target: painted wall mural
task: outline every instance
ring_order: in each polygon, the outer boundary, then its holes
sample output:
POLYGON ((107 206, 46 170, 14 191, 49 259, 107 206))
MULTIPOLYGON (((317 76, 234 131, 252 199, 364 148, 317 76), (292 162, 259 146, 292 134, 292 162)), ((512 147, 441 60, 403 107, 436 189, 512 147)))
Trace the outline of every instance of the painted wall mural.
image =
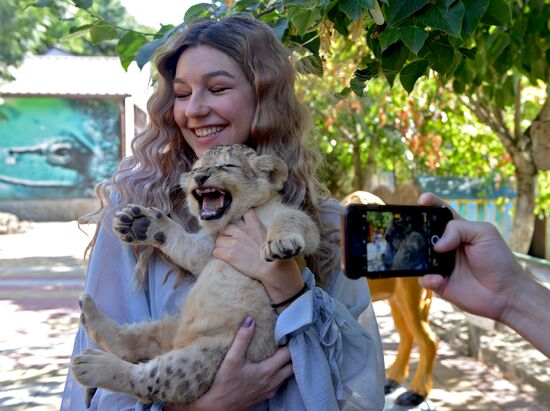
POLYGON ((86 99, 44 98, 28 97, 26 98, 3 98, 0 107, 2 114, 0 118, 0 200, 63 198, 86 198, 94 196, 93 188, 97 182, 109 177, 115 171, 120 159, 120 111, 118 103, 114 100, 86 99))

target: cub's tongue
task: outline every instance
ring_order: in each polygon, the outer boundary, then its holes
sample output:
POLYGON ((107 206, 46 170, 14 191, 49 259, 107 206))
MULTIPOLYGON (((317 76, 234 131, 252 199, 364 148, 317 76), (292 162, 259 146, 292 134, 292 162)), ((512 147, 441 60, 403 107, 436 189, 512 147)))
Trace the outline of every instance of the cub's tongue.
POLYGON ((224 196, 217 192, 215 193, 207 194, 203 196, 202 203, 202 211, 201 209, 203 215, 211 215, 216 214, 217 211, 223 207, 224 203, 224 196))

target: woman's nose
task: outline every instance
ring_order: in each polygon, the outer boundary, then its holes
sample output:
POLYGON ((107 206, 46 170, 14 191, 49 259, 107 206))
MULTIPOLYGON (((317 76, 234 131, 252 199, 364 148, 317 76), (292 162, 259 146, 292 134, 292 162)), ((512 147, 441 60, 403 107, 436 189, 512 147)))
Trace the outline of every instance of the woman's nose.
POLYGON ((204 97, 199 94, 195 93, 191 97, 188 102, 185 112, 187 117, 202 117, 207 115, 210 110, 207 102, 204 97))

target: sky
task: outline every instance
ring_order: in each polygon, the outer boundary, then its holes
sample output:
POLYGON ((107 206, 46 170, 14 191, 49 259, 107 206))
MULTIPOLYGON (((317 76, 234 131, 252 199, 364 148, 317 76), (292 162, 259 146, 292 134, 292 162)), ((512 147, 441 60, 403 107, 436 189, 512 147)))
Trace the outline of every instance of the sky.
POLYGON ((153 28, 160 28, 160 24, 178 24, 182 22, 185 13, 190 6, 202 2, 208 2, 208 0, 125 0, 121 0, 121 4, 125 7, 128 13, 135 17, 138 22, 153 28))

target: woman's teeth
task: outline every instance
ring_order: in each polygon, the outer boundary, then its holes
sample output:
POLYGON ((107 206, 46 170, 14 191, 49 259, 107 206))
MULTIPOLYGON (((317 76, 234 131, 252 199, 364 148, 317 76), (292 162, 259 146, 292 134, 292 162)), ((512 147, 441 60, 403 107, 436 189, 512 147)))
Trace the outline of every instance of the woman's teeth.
POLYGON ((217 126, 215 127, 209 127, 205 128, 197 129, 194 130, 196 135, 199 137, 203 137, 212 135, 217 133, 221 131, 226 127, 224 126, 217 126))

